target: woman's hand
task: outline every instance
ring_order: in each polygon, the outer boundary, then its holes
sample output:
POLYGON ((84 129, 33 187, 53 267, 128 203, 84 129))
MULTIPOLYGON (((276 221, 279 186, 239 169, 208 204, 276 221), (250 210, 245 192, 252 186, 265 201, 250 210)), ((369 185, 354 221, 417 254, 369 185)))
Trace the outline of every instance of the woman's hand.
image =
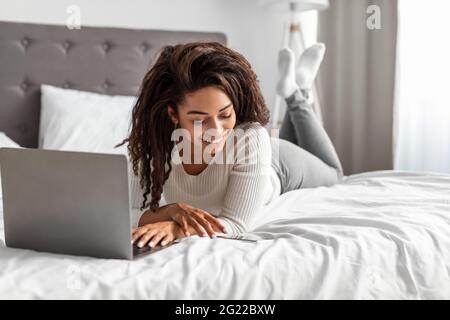
POLYGON ((188 236, 190 235, 189 227, 192 227, 197 234, 201 236, 205 236, 207 235, 211 238, 215 238, 215 232, 219 232, 226 233, 225 228, 216 218, 209 213, 201 209, 193 207, 187 204, 183 203, 175 203, 168 206, 167 211, 167 215, 180 226, 185 235, 188 236))
POLYGON ((175 222, 171 221, 162 221, 144 225, 137 228, 133 228, 132 235, 132 243, 138 242, 138 247, 142 247, 148 244, 150 247, 154 247, 161 242, 162 247, 163 246, 170 244, 175 240, 184 237, 184 234, 179 226, 175 222))

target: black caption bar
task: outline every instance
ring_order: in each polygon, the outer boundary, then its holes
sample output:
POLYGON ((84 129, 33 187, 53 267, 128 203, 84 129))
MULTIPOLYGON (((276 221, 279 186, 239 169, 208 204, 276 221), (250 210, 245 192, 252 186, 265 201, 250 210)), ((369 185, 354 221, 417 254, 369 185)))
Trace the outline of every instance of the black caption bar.
POLYGON ((306 300, 120 300, 64 300, 52 301, 48 300, 42 301, 37 300, 19 301, 0 301, 0 306, 5 313, 10 306, 15 315, 28 311, 35 315, 41 315, 48 319, 56 318, 60 320, 62 316, 70 315, 70 318, 83 319, 89 319, 96 318, 100 319, 117 318, 128 320, 132 319, 159 320, 218 319, 313 319, 326 315, 339 316, 345 316, 346 320, 353 319, 366 319, 368 315, 382 320, 387 315, 391 316, 405 317, 405 313, 410 312, 420 318, 420 311, 425 311, 426 319, 432 319, 436 317, 429 317, 430 310, 438 314, 437 309, 442 306, 443 311, 449 309, 450 300, 416 301, 412 300, 392 301, 387 300, 379 301, 372 301, 306 300))

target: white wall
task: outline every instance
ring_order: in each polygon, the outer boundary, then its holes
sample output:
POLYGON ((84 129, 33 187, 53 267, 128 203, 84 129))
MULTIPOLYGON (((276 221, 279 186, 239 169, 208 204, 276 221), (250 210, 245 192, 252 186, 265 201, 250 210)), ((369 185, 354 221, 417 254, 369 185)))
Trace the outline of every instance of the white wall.
POLYGON ((263 94, 269 107, 273 105, 275 97, 275 85, 278 73, 276 67, 277 53, 282 43, 283 26, 287 17, 287 12, 275 11, 259 6, 259 0, 41 0, 37 1, 27 0, 0 0, 0 20, 53 24, 65 24, 68 16, 66 10, 69 5, 78 5, 81 9, 81 24, 87 26, 103 26, 135 28, 204 31, 217 31, 224 32, 228 38, 229 46, 245 55, 252 65, 259 78, 263 94))

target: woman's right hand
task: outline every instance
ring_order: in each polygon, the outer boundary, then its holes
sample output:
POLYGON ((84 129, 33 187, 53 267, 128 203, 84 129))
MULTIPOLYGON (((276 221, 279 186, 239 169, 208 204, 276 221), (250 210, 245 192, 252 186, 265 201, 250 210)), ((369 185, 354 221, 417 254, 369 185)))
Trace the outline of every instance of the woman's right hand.
POLYGON ((203 236, 207 235, 211 238, 215 238, 215 232, 226 233, 225 228, 215 217, 208 212, 198 208, 189 205, 184 203, 174 203, 167 206, 166 210, 168 216, 180 226, 186 236, 190 236, 189 227, 190 225, 198 235, 203 236))

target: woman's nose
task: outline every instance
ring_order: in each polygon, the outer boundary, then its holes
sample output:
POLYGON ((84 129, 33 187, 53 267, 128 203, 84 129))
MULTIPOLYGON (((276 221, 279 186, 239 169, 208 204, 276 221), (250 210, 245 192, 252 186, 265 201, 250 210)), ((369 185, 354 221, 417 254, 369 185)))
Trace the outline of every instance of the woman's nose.
POLYGON ((208 129, 212 129, 209 131, 213 131, 210 133, 217 136, 220 136, 223 132, 223 128, 221 125, 219 120, 217 119, 213 119, 212 118, 211 123, 208 129))

